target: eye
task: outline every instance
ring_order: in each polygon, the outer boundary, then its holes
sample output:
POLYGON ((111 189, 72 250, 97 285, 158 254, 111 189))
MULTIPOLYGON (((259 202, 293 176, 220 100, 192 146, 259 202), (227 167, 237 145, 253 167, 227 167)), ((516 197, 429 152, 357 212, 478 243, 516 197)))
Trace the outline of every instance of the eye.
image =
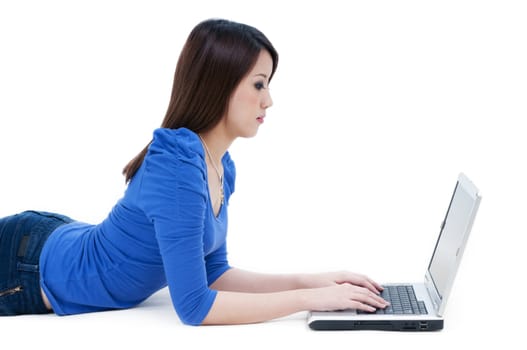
POLYGON ((261 90, 265 88, 265 86, 263 82, 258 82, 254 84, 254 85, 257 90, 261 90))

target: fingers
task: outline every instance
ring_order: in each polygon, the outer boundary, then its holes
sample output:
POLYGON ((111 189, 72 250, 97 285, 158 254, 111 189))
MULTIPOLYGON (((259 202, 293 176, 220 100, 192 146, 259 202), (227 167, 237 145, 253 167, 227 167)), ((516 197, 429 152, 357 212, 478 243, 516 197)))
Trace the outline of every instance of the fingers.
POLYGON ((377 294, 380 294, 381 291, 385 289, 381 286, 381 285, 374 281, 368 278, 367 277, 368 284, 367 288, 370 290, 371 290, 377 294))
POLYGON ((380 294, 380 293, 383 289, 383 287, 379 284, 372 280, 366 277, 364 277, 364 279, 357 285, 360 285, 366 288, 376 294, 380 294))
POLYGON ((362 302, 377 308, 384 308, 389 305, 389 303, 381 297, 379 295, 375 294, 370 291, 368 291, 368 293, 363 294, 364 298, 360 299, 358 299, 362 302))
POLYGON ((359 309, 372 312, 379 308, 383 308, 388 307, 389 303, 379 296, 370 290, 366 288, 349 285, 349 297, 351 308, 359 309))
POLYGON ((384 288, 379 284, 370 278, 364 275, 352 273, 350 272, 346 272, 344 277, 341 281, 341 283, 349 283, 367 288, 367 289, 376 294, 380 294, 380 293, 384 288))
POLYGON ((322 311, 356 309, 372 312, 379 308, 384 308, 389 305, 384 299, 367 288, 349 283, 340 283, 333 286, 301 290, 305 293, 309 293, 306 299, 309 303, 308 308, 311 310, 322 311))

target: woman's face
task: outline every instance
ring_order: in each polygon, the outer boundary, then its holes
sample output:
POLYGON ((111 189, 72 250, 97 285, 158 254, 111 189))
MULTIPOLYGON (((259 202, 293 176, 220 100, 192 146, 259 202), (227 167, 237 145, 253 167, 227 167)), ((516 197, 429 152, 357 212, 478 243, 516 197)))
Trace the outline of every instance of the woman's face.
POLYGON ((224 119, 226 127, 229 133, 233 138, 240 137, 251 137, 256 135, 259 127, 264 121, 266 110, 273 104, 269 90, 269 78, 272 72, 273 64, 272 58, 266 50, 262 50, 260 53, 256 63, 252 69, 241 81, 233 93, 229 102, 227 112, 224 119))

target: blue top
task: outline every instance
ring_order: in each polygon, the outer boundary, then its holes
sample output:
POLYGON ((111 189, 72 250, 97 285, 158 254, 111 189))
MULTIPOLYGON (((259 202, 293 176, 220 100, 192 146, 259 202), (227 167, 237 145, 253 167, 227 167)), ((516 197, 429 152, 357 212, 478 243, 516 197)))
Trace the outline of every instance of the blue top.
MULTIPOLYGON (((207 172, 204 149, 198 136, 189 129, 175 129, 157 129, 143 163, 130 182, 125 193, 102 223, 95 225, 77 222, 61 226, 52 233, 45 245, 40 258, 41 274, 41 284, 56 314, 63 315, 131 307, 139 304, 155 292, 168 285, 173 304, 180 318, 185 324, 200 325, 211 307, 217 292, 208 287, 229 268, 226 247, 227 207, 223 204, 217 217, 214 214, 208 190, 207 172)), ((225 204, 234 190, 235 168, 228 151, 223 158, 225 204)))

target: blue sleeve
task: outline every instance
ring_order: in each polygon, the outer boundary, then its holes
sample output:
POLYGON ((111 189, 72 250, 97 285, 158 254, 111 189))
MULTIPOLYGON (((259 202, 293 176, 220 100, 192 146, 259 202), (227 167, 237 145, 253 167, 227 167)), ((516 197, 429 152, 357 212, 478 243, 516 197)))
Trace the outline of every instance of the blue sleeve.
POLYGON ((145 213, 154 226, 172 301, 179 318, 186 324, 199 325, 207 315, 215 299, 217 292, 209 288, 203 246, 204 220, 207 202, 206 172, 203 151, 199 140, 196 135, 185 129, 159 129, 154 132, 154 137, 144 161, 145 168, 141 186, 141 199, 145 213))

